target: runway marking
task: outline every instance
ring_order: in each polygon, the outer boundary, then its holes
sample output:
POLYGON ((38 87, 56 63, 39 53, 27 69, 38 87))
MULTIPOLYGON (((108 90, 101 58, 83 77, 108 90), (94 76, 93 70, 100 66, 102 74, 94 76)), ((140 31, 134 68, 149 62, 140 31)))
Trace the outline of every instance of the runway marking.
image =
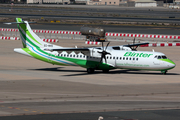
POLYGON ((20 108, 14 107, 9 107, 7 108, 14 109, 20 110, 20 108))
MULTIPOLYGON (((29 111, 35 113, 35 112, 39 112, 40 114, 44 114, 44 112, 38 110, 34 111, 36 110, 32 111, 27 109, 23 109, 15 107, 8 107, 6 108, 17 110, 29 111)), ((6 106, 2 105, 0 107, 4 107, 6 106)))
POLYGON ((16 108, 14 109, 20 110, 20 108, 16 108))

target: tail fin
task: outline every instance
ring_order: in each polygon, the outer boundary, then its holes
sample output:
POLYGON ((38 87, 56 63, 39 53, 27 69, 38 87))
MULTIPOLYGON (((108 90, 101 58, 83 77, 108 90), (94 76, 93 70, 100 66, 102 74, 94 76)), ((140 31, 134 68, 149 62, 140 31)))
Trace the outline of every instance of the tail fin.
POLYGON ((42 40, 34 33, 29 25, 30 24, 26 21, 24 21, 20 18, 16 18, 17 27, 18 27, 20 34, 20 35, 23 45, 24 48, 28 47, 28 48, 32 47, 41 48, 39 47, 44 47, 45 44, 48 44, 42 40))

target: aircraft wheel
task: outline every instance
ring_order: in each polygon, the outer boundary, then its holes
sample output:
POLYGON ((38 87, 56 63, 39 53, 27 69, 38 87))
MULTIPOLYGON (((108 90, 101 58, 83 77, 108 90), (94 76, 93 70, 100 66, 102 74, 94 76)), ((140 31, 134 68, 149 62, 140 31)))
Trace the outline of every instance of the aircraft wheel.
POLYGON ((108 73, 110 71, 108 70, 103 70, 102 69, 103 73, 108 73))
POLYGON ((92 68, 87 68, 87 73, 89 74, 94 73, 94 69, 92 68))
POLYGON ((166 75, 167 71, 166 69, 165 71, 161 71, 162 74, 165 75, 166 75))

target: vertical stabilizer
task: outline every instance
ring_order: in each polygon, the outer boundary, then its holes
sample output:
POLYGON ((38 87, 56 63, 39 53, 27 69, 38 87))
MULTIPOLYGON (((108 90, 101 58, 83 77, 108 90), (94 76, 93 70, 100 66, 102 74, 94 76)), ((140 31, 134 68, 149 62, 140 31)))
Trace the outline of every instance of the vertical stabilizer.
POLYGON ((47 43, 42 40, 34 33, 29 25, 30 24, 26 21, 24 21, 20 18, 16 18, 17 26, 19 30, 21 39, 23 44, 24 49, 25 48, 28 47, 28 48, 32 47, 41 48, 39 47, 44 47, 44 44, 50 44, 48 43, 47 43))

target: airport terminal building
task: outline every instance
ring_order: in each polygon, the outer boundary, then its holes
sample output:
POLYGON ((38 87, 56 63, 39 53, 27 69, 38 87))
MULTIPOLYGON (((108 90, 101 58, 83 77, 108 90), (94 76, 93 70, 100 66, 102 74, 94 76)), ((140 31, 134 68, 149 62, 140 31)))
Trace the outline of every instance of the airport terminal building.
POLYGON ((50 3, 48 4, 62 4, 66 3, 67 4, 76 2, 77 3, 89 3, 90 0, 27 0, 27 4, 42 4, 42 3, 46 4, 50 3))
MULTIPOLYGON (((172 3, 172 1, 168 0, 0 0, 0 3, 12 3, 10 2, 19 3, 36 4, 76 4, 93 5, 112 5, 128 7, 154 7, 163 6, 163 4, 167 2, 168 3, 172 3)), ((180 1, 180 0, 176 0, 175 2, 174 0, 174 4, 179 5, 180 1)))

